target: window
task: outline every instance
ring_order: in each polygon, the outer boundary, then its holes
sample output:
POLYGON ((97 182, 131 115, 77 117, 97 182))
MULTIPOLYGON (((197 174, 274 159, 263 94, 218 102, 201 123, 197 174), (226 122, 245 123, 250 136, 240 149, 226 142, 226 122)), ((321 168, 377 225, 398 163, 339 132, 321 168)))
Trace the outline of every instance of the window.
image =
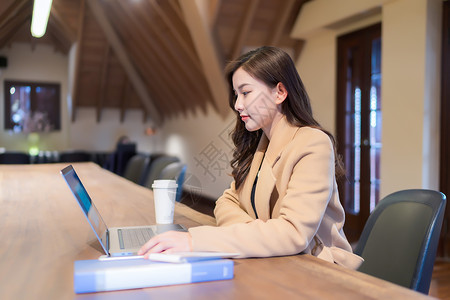
POLYGON ((21 82, 17 81, 5 81, 4 85, 5 103, 5 130, 11 130, 16 133, 23 132, 27 133, 34 132, 49 132, 61 129, 60 104, 60 84, 54 83, 21 82))
POLYGON ((382 121, 381 98, 381 25, 378 24, 338 37, 337 132, 339 151, 343 158, 346 170, 346 177, 339 182, 340 197, 346 212, 346 221, 345 228, 347 236, 351 241, 357 240, 368 217, 379 200, 380 172, 380 156, 382 147, 381 136, 382 121))

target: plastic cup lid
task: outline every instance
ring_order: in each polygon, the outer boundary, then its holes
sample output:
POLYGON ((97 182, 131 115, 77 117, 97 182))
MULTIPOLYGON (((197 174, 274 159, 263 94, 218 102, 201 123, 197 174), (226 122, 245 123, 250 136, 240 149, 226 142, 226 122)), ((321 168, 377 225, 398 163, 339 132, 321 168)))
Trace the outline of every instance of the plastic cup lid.
POLYGON ((155 180, 152 185, 152 188, 177 188, 178 186, 178 185, 175 180, 155 180))

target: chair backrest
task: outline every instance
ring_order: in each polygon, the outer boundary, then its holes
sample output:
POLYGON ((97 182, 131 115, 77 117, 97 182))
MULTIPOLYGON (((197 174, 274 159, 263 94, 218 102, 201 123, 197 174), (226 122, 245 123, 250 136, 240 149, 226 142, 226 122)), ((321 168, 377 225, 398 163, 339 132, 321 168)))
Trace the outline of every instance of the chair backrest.
POLYGON ((176 201, 179 202, 181 201, 181 197, 183 189, 183 186, 187 165, 183 163, 179 162, 175 162, 166 166, 161 172, 158 178, 159 179, 169 179, 176 180, 176 181, 178 185, 176 196, 176 201))
POLYGON ((153 153, 149 154, 149 160, 148 164, 146 164, 145 168, 139 181, 139 185, 144 186, 145 186, 148 177, 150 172, 151 166, 152 168, 152 163, 156 161, 158 158, 167 156, 167 154, 161 153, 153 153))
POLYGON ((67 151, 69 152, 64 152, 60 153, 59 157, 59 161, 62 162, 84 162, 91 161, 91 154, 87 152, 83 151, 67 151))
POLYGON ((114 172, 119 175, 123 177, 125 169, 128 162, 133 156, 137 154, 136 147, 138 146, 134 143, 127 143, 125 144, 121 144, 117 145, 117 148, 115 152, 115 167, 114 172))
POLYGON ((0 164, 29 164, 30 162, 30 157, 27 153, 21 152, 3 152, 5 153, 0 153, 0 164))
POLYGON ((403 286, 423 293, 428 294, 445 208, 446 196, 440 192, 428 190, 416 189, 396 192, 387 196, 379 202, 368 219, 354 253, 363 257, 364 261, 358 270, 362 272, 403 286))
POLYGON ((157 158, 149 164, 151 165, 150 166, 147 174, 146 177, 144 186, 148 187, 148 188, 152 189, 152 184, 154 180, 159 178, 161 172, 164 168, 165 167, 171 163, 180 161, 177 157, 173 156, 162 156, 157 158))
POLYGON ((144 173, 147 167, 150 162, 150 156, 145 154, 135 154, 127 163, 124 173, 124 177, 132 181, 137 184, 141 184, 142 177, 144 176, 144 173))

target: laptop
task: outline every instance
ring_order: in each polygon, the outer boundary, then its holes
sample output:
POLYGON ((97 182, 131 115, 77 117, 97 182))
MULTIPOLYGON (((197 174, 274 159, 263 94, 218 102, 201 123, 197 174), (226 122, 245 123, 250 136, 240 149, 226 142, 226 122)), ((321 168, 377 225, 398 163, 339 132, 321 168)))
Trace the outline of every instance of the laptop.
POLYGON ((142 245, 148 241, 153 236, 169 230, 183 231, 187 231, 181 224, 172 224, 124 227, 120 227, 108 228, 94 204, 73 167, 70 165, 60 171, 62 175, 80 206, 86 218, 102 247, 105 253, 108 257, 117 256, 135 256, 142 245))

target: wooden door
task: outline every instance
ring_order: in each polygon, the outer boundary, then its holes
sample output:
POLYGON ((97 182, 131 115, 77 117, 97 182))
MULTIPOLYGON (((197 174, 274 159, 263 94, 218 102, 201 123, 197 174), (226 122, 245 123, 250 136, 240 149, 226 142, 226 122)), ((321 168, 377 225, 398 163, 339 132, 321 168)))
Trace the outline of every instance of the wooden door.
POLYGON ((450 258, 450 206, 448 202, 450 197, 450 115, 450 21, 449 23, 450 16, 449 1, 445 1, 443 11, 442 51, 442 62, 441 107, 441 128, 440 167, 440 191, 444 193, 447 197, 447 206, 441 233, 441 237, 438 252, 438 256, 450 258))
POLYGON ((345 231, 350 241, 357 241, 366 221, 371 212, 379 200, 379 180, 380 156, 382 147, 381 138, 382 115, 381 106, 381 23, 338 37, 337 106, 337 137, 339 154, 343 157, 346 170, 346 177, 339 180, 340 198, 346 212, 346 218, 345 231))

